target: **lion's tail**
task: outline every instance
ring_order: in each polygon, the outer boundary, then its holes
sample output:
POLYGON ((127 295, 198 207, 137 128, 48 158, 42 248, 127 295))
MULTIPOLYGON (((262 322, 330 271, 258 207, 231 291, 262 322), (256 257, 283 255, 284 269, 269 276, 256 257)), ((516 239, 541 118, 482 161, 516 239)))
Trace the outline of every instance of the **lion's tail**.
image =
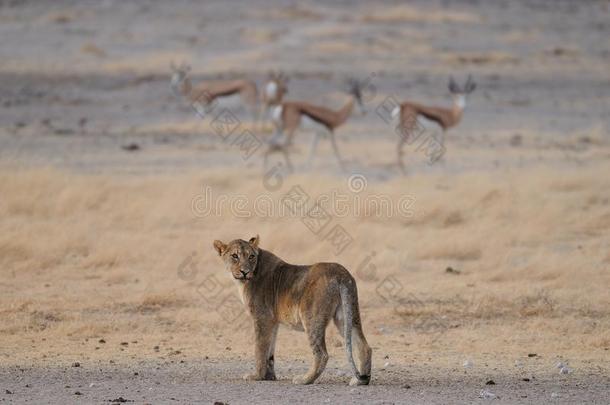
POLYGON ((340 293, 344 318, 344 331, 345 347, 348 361, 352 368, 355 377, 361 382, 368 382, 367 376, 362 376, 357 368, 353 358, 352 341, 353 319, 353 309, 355 304, 353 295, 349 293, 348 287, 345 285, 340 285, 340 293))

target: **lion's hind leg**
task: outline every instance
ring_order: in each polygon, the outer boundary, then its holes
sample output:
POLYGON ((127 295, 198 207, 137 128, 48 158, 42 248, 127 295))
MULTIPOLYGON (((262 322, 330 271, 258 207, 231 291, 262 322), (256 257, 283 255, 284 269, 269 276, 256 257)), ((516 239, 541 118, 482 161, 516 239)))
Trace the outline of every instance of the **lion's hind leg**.
POLYGON ((311 384, 318 378, 325 369, 328 359, 328 355, 325 340, 325 335, 327 326, 330 322, 333 315, 332 305, 327 305, 330 303, 325 303, 322 305, 316 304, 317 311, 314 311, 315 316, 303 319, 303 326, 308 337, 309 343, 313 353, 314 361, 307 373, 302 376, 298 376, 293 379, 293 383, 298 384, 311 384), (327 311, 321 312, 322 308, 327 309, 327 311))
POLYGON ((357 359, 360 378, 355 377, 350 381, 350 385, 369 385, 371 374, 371 368, 372 350, 368 344, 364 335, 360 324, 353 327, 352 332, 353 344, 357 359))
POLYGON ((325 327, 321 328, 317 328, 308 332, 308 337, 311 348, 313 352, 314 360, 313 364, 305 375, 295 377, 293 380, 293 384, 311 384, 318 378, 325 369, 328 359, 328 355, 325 342, 325 327))
POLYGON ((355 281, 353 279, 340 287, 341 299, 341 306, 337 310, 334 316, 334 322, 339 331, 344 336, 346 353, 354 375, 349 384, 352 385, 368 385, 371 377, 371 364, 372 350, 369 346, 362 330, 357 294, 357 289, 355 285, 355 281), (358 364, 354 360, 355 356, 358 364))
MULTIPOLYGON (((370 348, 359 323, 357 326, 352 326, 352 343, 358 365, 357 369, 359 372, 360 378, 354 377, 350 383, 352 385, 366 385, 370 382, 371 369, 372 349, 370 348)), ((335 325, 340 335, 344 338, 344 317, 342 308, 339 307, 333 319, 335 325)))

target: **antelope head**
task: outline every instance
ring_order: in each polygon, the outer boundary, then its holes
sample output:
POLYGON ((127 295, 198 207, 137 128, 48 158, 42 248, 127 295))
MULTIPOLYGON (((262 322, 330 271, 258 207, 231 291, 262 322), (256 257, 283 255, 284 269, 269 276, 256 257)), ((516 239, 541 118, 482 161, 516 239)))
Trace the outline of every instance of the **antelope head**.
POLYGON ((350 78, 347 82, 347 92, 354 98, 356 105, 357 105, 361 115, 366 115, 366 110, 362 98, 362 85, 358 80, 354 78, 350 78))
POLYGON ((182 62, 179 66, 175 66, 173 62, 171 62, 170 67, 172 71, 171 81, 171 85, 172 89, 177 95, 181 95, 181 88, 185 81, 189 72, 190 72, 191 68, 189 65, 184 62, 182 62))
POLYGON ((476 87, 476 83, 472 79, 472 75, 469 74, 464 86, 460 87, 451 75, 449 81, 448 87, 453 99, 455 105, 460 109, 464 109, 466 105, 466 96, 474 91, 476 87))
POLYGON ((280 102, 284 95, 288 93, 288 86, 289 78, 281 71, 271 71, 269 73, 267 83, 265 87, 266 96, 270 99, 278 99, 280 102))

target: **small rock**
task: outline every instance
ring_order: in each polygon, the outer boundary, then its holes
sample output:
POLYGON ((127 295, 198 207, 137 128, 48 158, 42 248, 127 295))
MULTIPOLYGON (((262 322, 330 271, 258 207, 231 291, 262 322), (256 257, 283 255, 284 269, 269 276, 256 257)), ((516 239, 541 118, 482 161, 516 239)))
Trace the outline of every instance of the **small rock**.
POLYGON ((79 367, 81 366, 79 362, 74 362, 73 364, 72 362, 72 367, 79 367))
POLYGON ((453 268, 451 267, 447 267, 445 271, 447 273, 458 275, 462 272, 461 271, 453 268))
POLYGON ((103 339, 100 339, 98 342, 102 344, 105 344, 107 342, 103 339))
POLYGON ((124 346, 128 346, 130 344, 127 342, 121 342, 120 345, 124 346))
POLYGON ((489 399, 495 399, 496 397, 496 395, 490 391, 486 389, 484 389, 480 391, 479 396, 480 398, 489 399))
POLYGON ((470 360, 465 360, 463 363, 463 367, 465 368, 469 368, 473 367, 473 362, 470 360))
POLYGON ((491 379, 487 381, 486 384, 487 385, 496 385, 496 383, 492 380, 491 379))
POLYGON ((79 391, 75 391, 74 394, 75 395, 79 396, 84 395, 79 391))
POLYGON ((532 358, 533 357, 537 357, 537 354, 535 353, 530 353, 529 352, 528 357, 532 358))
POLYGON ((123 150, 131 152, 140 150, 140 146, 136 143, 132 143, 125 145, 121 146, 121 147, 123 150))
POLYGON ((559 369, 561 370, 559 370, 561 374, 571 374, 572 372, 572 370, 566 366, 561 368, 559 369))
POLYGON ((552 392, 551 394, 551 398, 558 398, 559 396, 560 395, 555 392, 552 392))
POLYGON ((530 382, 530 378, 522 378, 522 381, 529 382, 530 382))
POLYGON ((407 389, 411 389, 411 386, 408 384, 404 384, 402 387, 402 388, 407 389))
POLYGON ((7 389, 5 390, 5 394, 9 395, 13 394, 13 392, 7 389))
POLYGON ((122 396, 113 400, 109 400, 109 402, 114 403, 119 403, 134 402, 133 400, 129 400, 122 397, 122 396))
POLYGON ((522 145, 522 135, 520 134, 514 134, 510 139, 509 143, 510 143, 511 146, 516 147, 522 145))
POLYGON ((75 133, 75 132, 73 129, 69 128, 57 128, 55 129, 54 130, 54 134, 59 135, 71 135, 75 133))
POLYGON ((390 364, 390 362, 385 362, 383 368, 387 368, 390 364))

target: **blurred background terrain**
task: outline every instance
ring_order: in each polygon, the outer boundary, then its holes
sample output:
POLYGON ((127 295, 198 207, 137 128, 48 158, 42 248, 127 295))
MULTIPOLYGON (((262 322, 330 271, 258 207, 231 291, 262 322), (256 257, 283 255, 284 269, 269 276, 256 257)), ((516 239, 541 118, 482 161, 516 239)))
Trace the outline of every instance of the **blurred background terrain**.
POLYGON ((345 402, 373 401, 476 402, 482 389, 507 402, 607 402, 610 366, 610 176, 610 5, 604 1, 540 1, 288 2, 260 0, 239 2, 0 1, 0 398, 19 402, 45 399, 45 392, 68 401, 106 402, 120 396, 140 402, 214 400, 251 403, 251 389, 263 400, 273 400, 280 391, 288 400, 321 402, 337 394, 345 402), (213 239, 248 238, 260 233, 262 247, 295 264, 337 260, 357 275, 366 336, 374 351, 373 387, 352 390, 345 386, 347 369, 340 336, 329 329, 330 364, 314 389, 289 386, 290 377, 305 368, 310 354, 304 335, 284 329, 279 334, 276 370, 282 382, 249 386, 239 381, 252 361, 251 333, 230 280, 212 248, 213 239), (297 173, 282 173, 277 187, 271 187, 262 163, 262 147, 247 157, 231 138, 221 138, 212 121, 224 110, 239 118, 235 131, 251 130, 264 143, 272 129, 259 130, 238 101, 223 102, 203 120, 169 90, 170 62, 191 64, 193 82, 222 78, 251 78, 261 86, 270 70, 281 70, 290 77, 288 98, 339 108, 345 102, 344 83, 350 76, 369 81, 365 93, 366 116, 353 118, 335 132, 348 172, 341 172, 325 139, 311 169, 303 167, 312 133, 299 131, 293 155, 297 173), (340 253, 322 234, 313 234, 299 217, 271 215, 236 216, 228 206, 204 215, 198 205, 208 186, 213 198, 243 196, 250 204, 262 196, 277 203, 296 185, 313 198, 336 191, 348 196, 352 207, 361 207, 368 197, 383 195, 395 204, 408 195, 408 212, 395 215, 353 208, 348 215, 331 218, 352 240, 340 253), (447 133, 445 157, 431 166, 422 152, 407 150, 405 176, 395 166, 396 134, 377 112, 387 97, 449 107, 448 76, 463 80, 470 73, 477 83, 461 124, 447 133), (363 181, 357 191, 350 182, 355 175, 363 181))

